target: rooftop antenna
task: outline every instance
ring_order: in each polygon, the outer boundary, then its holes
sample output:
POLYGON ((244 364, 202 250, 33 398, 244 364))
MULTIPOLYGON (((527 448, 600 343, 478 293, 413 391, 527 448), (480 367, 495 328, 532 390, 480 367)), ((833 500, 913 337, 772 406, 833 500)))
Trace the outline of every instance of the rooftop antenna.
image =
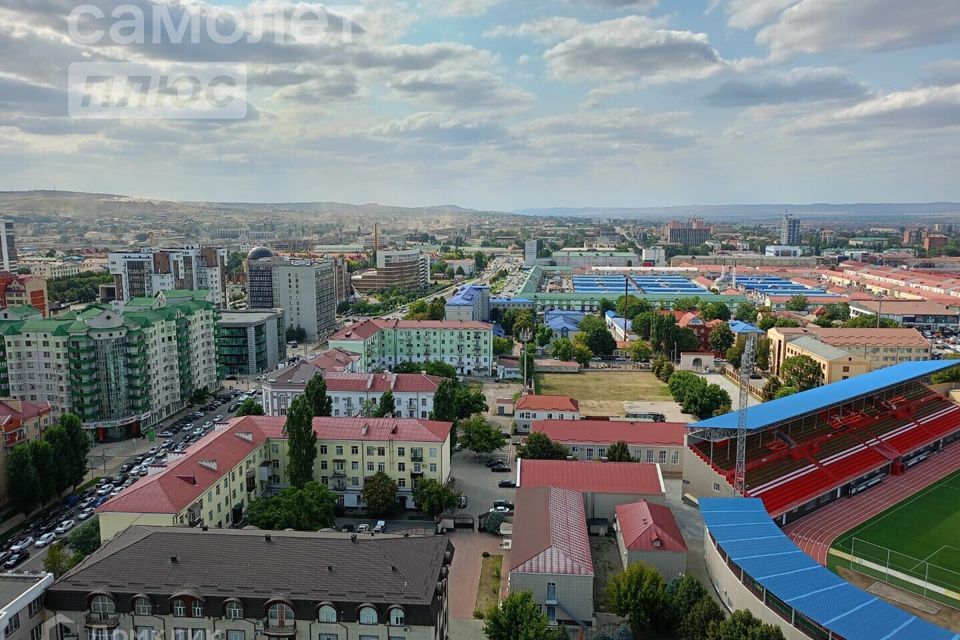
POLYGON ((745 496, 745 474, 747 411, 748 405, 750 376, 753 372, 756 334, 751 332, 746 334, 744 349, 742 355, 739 376, 740 389, 738 411, 737 448, 734 484, 734 491, 741 496, 745 496))

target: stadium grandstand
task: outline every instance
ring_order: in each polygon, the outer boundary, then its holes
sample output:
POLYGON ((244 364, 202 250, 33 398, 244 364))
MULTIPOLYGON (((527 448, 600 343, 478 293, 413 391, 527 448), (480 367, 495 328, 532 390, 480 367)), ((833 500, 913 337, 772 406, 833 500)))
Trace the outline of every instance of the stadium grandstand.
MULTIPOLYGON (((960 438, 960 407, 929 386, 930 375, 960 364, 951 360, 907 362, 751 407, 747 410, 746 473, 745 496, 761 499, 769 514, 783 526, 839 498, 864 491, 882 482, 885 477, 902 473, 960 438)), ((733 482, 735 469, 738 415, 736 411, 690 424, 684 463, 685 491, 694 498, 709 496, 734 496, 733 482)))
POLYGON ((698 505, 706 527, 704 546, 707 571, 717 592, 729 609, 747 609, 766 623, 778 625, 787 640, 814 638, 818 640, 960 640, 960 635, 932 624, 886 602, 878 596, 859 589, 817 563, 798 548, 769 517, 766 506, 759 499, 729 498, 703 498, 698 505))

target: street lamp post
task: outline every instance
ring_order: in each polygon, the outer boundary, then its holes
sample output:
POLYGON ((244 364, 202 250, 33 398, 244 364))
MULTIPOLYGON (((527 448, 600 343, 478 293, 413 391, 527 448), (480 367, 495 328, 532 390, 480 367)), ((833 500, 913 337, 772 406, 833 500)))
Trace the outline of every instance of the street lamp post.
POLYGON ((523 378, 522 389, 522 393, 527 392, 527 362, 528 358, 527 347, 527 343, 532 339, 532 331, 528 328, 523 328, 520 331, 518 336, 522 344, 522 351, 521 351, 523 378))

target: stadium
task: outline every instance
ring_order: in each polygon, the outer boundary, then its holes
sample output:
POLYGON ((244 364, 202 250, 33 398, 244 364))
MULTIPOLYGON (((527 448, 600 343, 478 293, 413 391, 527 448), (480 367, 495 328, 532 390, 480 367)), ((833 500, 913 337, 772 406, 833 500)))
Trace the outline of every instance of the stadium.
MULTIPOLYGON (((920 361, 904 363, 752 407, 746 410, 746 464, 744 497, 733 490, 736 456, 737 411, 690 424, 684 462, 684 496, 700 505, 713 549, 729 559, 737 549, 722 549, 716 541, 723 535, 710 527, 723 521, 706 513, 763 509, 764 519, 749 514, 743 522, 761 523, 762 519, 813 562, 835 569, 845 568, 960 609, 960 505, 956 499, 960 484, 960 408, 930 382, 931 375, 960 364, 956 361, 920 361)), ((760 604, 783 618, 786 610, 802 637, 827 638, 878 637, 903 638, 940 636, 908 634, 849 635, 830 623, 841 619, 814 608, 812 616, 782 607, 760 604)), ((767 596, 762 583, 766 568, 751 572, 738 565, 736 586, 767 596)), ((764 555, 759 535, 751 554, 741 553, 744 558, 764 555)), ((718 568, 721 583, 728 575, 718 568)))

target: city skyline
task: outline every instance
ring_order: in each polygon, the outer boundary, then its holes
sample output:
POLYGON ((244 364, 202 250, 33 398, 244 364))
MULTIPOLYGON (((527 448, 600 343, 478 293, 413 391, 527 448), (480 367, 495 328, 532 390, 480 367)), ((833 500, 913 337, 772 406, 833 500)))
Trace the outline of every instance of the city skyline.
MULTIPOLYGON (((0 116, 0 163, 3 189, 65 189, 183 200, 278 202, 311 201, 378 202, 407 206, 454 203, 479 209, 506 210, 562 206, 664 206, 700 203, 823 202, 928 202, 960 199, 950 169, 958 164, 956 139, 960 130, 960 62, 956 50, 960 21, 950 1, 925 0, 923 12, 890 0, 845 3, 834 0, 677 2, 586 0, 527 3, 492 0, 373 0, 338 4, 333 10, 353 26, 320 43, 263 40, 222 46, 202 36, 198 43, 115 46, 79 43, 66 32, 67 4, 4 8, 17 28, 0 33, 1 46, 18 55, 6 57, 0 116), (242 120, 101 120, 68 117, 66 75, 72 62, 133 61, 152 69, 171 63, 247 65, 248 113, 242 120)), ((216 5, 197 3, 199 14, 214 14, 216 5)), ((235 1, 247 17, 255 6, 235 1)))

